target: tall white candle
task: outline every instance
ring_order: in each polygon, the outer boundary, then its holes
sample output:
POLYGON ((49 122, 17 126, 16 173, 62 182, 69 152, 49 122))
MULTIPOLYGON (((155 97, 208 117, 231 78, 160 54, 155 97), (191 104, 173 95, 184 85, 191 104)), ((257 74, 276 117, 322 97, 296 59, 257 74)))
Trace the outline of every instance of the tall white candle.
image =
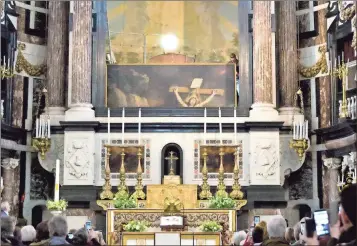
POLYGON ((236 145, 237 143, 237 130, 236 127, 237 129, 236 116, 237 118, 236 113, 236 107, 234 107, 234 140, 236 145))
POLYGON ((40 119, 36 118, 36 129, 35 127, 36 133, 36 138, 40 137, 39 136, 39 120, 40 119))
POLYGON ((341 59, 343 65, 344 61, 344 52, 342 50, 342 61, 341 59))
POLYGON ((221 113, 221 109, 219 106, 219 128, 220 140, 221 146, 223 144, 222 133, 222 128, 221 113))
POLYGON ((3 66, 6 67, 5 56, 3 56, 3 66))
POLYGON ((123 106, 122 113, 122 143, 124 146, 124 133, 125 125, 124 121, 125 117, 125 109, 123 106))
POLYGON ((303 127, 304 129, 304 123, 302 122, 300 122, 300 139, 303 139, 304 132, 303 127))
POLYGON ((340 62, 340 56, 338 56, 338 65, 342 64, 340 62))
POLYGON ((206 120, 207 114, 207 110, 205 107, 204 112, 204 137, 203 135, 204 139, 203 143, 206 144, 206 139, 207 125, 206 120))
POLYGON ((59 183, 60 167, 60 161, 58 158, 56 161, 55 179, 55 188, 54 201, 59 201, 59 183))
POLYGON ((141 144, 141 108, 139 108, 139 116, 138 131, 138 143, 141 144))
POLYGON ((306 130, 305 139, 308 139, 308 122, 306 119, 306 130))
POLYGON ((110 108, 108 108, 108 120, 107 118, 108 124, 108 134, 107 138, 108 136, 107 143, 110 144, 110 116, 111 118, 110 113, 110 108))
POLYGON ((47 120, 48 132, 48 136, 46 137, 50 138, 50 119, 47 120))
POLYGON ((296 138, 295 135, 296 131, 295 127, 296 129, 295 125, 296 126, 295 122, 293 122, 293 137, 294 141, 296 138))
POLYGON ((40 137, 43 138, 44 136, 44 132, 43 119, 40 118, 40 137))

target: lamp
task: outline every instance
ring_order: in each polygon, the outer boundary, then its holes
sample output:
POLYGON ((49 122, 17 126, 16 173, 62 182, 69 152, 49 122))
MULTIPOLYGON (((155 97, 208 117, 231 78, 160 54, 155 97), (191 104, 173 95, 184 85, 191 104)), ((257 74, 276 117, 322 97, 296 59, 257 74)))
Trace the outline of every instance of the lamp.
POLYGON ((163 48, 165 52, 175 51, 178 47, 179 41, 176 35, 172 34, 166 34, 161 37, 160 44, 162 48, 163 48))
POLYGON ((35 131, 35 136, 32 140, 32 145, 40 154, 41 159, 44 160, 45 158, 45 154, 50 150, 51 144, 50 124, 50 120, 48 108, 48 96, 46 95, 47 91, 45 88, 40 92, 38 103, 38 106, 36 116, 37 116, 36 121, 35 131), (42 118, 39 116, 39 112, 41 100, 43 95, 45 95, 45 108, 46 116, 42 118))

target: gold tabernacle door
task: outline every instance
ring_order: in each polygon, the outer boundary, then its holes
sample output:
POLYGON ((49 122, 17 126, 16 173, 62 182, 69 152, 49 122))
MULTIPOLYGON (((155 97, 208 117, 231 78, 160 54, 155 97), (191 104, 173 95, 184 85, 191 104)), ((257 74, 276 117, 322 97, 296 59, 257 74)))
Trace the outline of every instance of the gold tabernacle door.
POLYGON ((164 202, 166 197, 167 198, 171 199, 175 198, 179 199, 182 204, 184 209, 190 209, 197 208, 198 204, 197 201, 197 185, 193 185, 183 184, 179 185, 175 184, 167 184, 163 185, 147 185, 147 195, 146 208, 151 209, 164 209, 165 205, 164 202))

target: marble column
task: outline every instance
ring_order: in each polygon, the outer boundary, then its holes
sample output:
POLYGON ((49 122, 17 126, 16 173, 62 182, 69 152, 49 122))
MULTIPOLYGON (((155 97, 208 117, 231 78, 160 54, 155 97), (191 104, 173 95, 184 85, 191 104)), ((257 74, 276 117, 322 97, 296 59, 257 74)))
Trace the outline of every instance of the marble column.
POLYGON ((279 110, 281 115, 290 115, 290 117, 286 117, 286 120, 291 121, 291 115, 299 114, 299 110, 296 106, 295 96, 298 89, 297 57, 297 28, 296 5, 296 1, 278 1, 277 16, 277 22, 278 62, 279 75, 278 80, 278 90, 280 93, 280 106, 279 110))
POLYGON ((92 110, 91 97, 91 76, 92 42, 92 1, 70 1, 70 13, 72 17, 72 29, 70 33, 69 44, 69 78, 70 82, 69 95, 69 109, 66 113, 66 120, 89 120, 94 118, 94 111, 92 110))
POLYGON ((253 118, 259 116, 260 120, 264 113, 270 116, 270 114, 277 114, 276 110, 274 110, 272 89, 273 89, 272 42, 272 21, 271 23, 272 16, 271 1, 254 1, 253 4, 253 94, 254 96, 252 108, 250 114, 253 118))
POLYGON ((69 13, 68 2, 64 1, 50 1, 48 11, 48 27, 47 58, 47 81, 49 114, 51 115, 51 119, 59 115, 64 115, 65 97, 64 89, 66 84, 66 67, 68 56, 67 57, 68 24, 68 19, 69 13))
POLYGON ((7 158, 6 158, 2 160, 3 174, 2 172, 3 182, 2 199, 4 201, 8 201, 10 205, 11 211, 10 210, 11 215, 17 216, 18 214, 18 206, 19 198, 18 200, 19 192, 19 183, 20 185, 19 174, 20 170, 19 165, 19 159, 7 158))
POLYGON ((324 208, 326 203, 330 206, 335 203, 339 201, 339 193, 337 184, 339 172, 339 168, 341 167, 341 159, 339 158, 324 158, 323 161, 325 168, 323 176, 324 176, 323 190, 324 202, 324 208), (328 192, 327 196, 325 195, 326 191, 328 191, 328 192), (329 199, 326 202, 325 199, 329 199))

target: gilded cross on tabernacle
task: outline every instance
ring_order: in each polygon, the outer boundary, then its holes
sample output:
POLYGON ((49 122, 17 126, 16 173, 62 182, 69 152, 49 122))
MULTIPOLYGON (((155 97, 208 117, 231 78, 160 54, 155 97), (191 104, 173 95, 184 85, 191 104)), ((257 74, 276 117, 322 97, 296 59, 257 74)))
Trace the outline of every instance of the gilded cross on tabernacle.
POLYGON ((169 152, 170 156, 166 157, 165 160, 168 160, 170 164, 170 171, 169 175, 175 175, 173 167, 173 162, 179 159, 179 158, 174 155, 176 153, 172 151, 169 152))

